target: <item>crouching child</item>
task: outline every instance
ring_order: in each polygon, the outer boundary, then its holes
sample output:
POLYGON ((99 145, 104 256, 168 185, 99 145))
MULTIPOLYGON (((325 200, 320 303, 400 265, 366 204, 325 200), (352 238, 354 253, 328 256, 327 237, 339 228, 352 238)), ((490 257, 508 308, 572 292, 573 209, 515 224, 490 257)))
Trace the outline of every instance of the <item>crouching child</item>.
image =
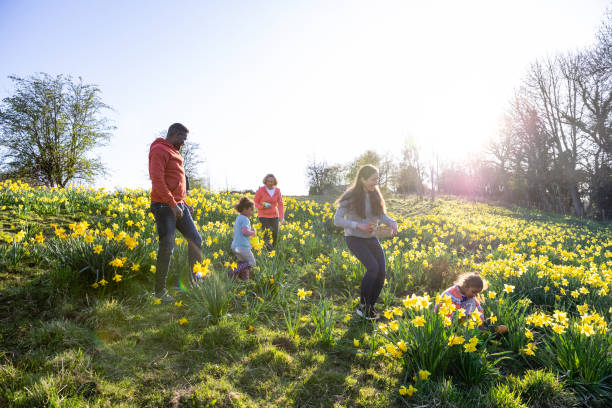
MULTIPOLYGON (((485 321, 483 311, 477 296, 487 287, 487 282, 476 272, 462 274, 458 277, 453 286, 445 290, 441 298, 448 297, 456 309, 447 317, 451 318, 457 315, 460 321, 471 318, 475 313, 480 319, 480 327, 482 328, 485 321)), ((435 307, 438 308, 440 304, 435 307)))

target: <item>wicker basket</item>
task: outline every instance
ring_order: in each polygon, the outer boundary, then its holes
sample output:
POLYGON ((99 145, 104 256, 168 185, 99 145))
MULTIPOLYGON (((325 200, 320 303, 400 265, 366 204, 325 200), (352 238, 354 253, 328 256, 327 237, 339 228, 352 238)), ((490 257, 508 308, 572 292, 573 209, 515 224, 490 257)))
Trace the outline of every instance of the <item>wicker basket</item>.
POLYGON ((374 232, 374 235, 378 238, 388 238, 393 236, 392 230, 391 227, 390 227, 386 225, 382 224, 377 226, 374 232))

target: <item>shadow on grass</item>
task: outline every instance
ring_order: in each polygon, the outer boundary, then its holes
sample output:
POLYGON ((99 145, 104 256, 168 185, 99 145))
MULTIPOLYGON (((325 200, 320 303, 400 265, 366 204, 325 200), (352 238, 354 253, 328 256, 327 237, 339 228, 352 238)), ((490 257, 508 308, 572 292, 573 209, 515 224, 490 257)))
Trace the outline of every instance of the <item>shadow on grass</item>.
POLYGON ((333 346, 326 345, 315 341, 311 341, 311 347, 304 354, 299 363, 304 375, 296 383, 289 394, 295 407, 361 406, 368 407, 390 407, 392 400, 389 391, 394 385, 397 380, 397 374, 393 368, 382 364, 376 359, 371 359, 362 353, 364 345, 355 348, 354 339, 362 339, 373 334, 374 324, 353 315, 346 330, 333 346))

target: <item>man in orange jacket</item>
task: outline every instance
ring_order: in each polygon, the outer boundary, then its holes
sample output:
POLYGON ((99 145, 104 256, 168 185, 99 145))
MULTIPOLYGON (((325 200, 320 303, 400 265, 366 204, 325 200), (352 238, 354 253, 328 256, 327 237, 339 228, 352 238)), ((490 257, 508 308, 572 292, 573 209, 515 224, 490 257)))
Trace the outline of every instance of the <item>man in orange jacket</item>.
POLYGON ((191 274, 196 262, 201 261, 201 237, 195 226, 192 216, 193 208, 185 204, 186 186, 186 180, 183 163, 183 159, 179 151, 186 141, 189 131, 185 126, 179 123, 174 123, 169 128, 166 138, 157 138, 151 145, 149 155, 149 174, 152 182, 151 197, 151 210, 155 218, 159 241, 159 246, 157 255, 155 285, 155 296, 166 302, 175 302, 174 298, 168 294, 166 287, 167 276, 174 247, 175 230, 179 230, 188 242, 188 255, 191 274))

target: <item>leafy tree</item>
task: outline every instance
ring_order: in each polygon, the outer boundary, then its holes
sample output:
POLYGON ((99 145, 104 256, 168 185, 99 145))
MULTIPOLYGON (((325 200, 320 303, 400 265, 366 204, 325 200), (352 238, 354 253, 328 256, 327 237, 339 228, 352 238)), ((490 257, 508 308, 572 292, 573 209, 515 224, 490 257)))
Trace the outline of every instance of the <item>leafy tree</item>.
POLYGON ((100 99, 101 90, 95 85, 83 83, 82 78, 76 79, 60 75, 53 77, 44 73, 26 78, 9 76, 15 86, 15 93, 3 100, 0 106, 0 145, 3 151, 0 161, 3 177, 23 178, 34 184, 64 187, 71 181, 93 181, 94 177, 105 173, 105 169, 100 159, 87 157, 92 150, 109 141, 113 127, 108 124, 108 120, 100 115, 102 110, 110 108, 100 99))
POLYGON ((356 158, 351 162, 347 164, 346 180, 349 184, 353 182, 357 174, 360 167, 366 164, 370 164, 376 166, 380 169, 380 165, 381 157, 378 153, 373 150, 368 150, 356 158))
POLYGON ((597 169, 598 170, 591 176, 590 185, 590 202, 593 212, 596 217, 604 220, 612 218, 612 168, 605 165, 597 169))
POLYGON ((355 177, 357 174, 360 167, 366 164, 370 164, 376 166, 379 170, 379 185, 384 190, 388 189, 392 181, 392 176, 395 170, 395 166, 392 158, 388 155, 381 155, 375 151, 372 150, 368 150, 346 165, 346 180, 349 184, 353 182, 355 177))
POLYGON ((186 141, 186 142, 181 149, 181 155, 183 156, 185 173, 189 180, 190 186, 192 188, 210 188, 210 182, 209 177, 201 172, 201 167, 206 161, 202 157, 200 151, 200 144, 196 142, 186 141))
POLYGON ((424 167, 420 157, 419 148, 413 139, 406 139, 401 154, 401 159, 399 163, 395 168, 393 174, 393 184, 397 193, 417 193, 422 199, 423 189, 424 167))
POLYGON ((339 165, 328 165, 325 161, 319 162, 313 159, 307 166, 306 171, 308 182, 310 195, 316 195, 323 194, 327 192, 336 192, 340 183, 341 183, 343 168, 339 165))

